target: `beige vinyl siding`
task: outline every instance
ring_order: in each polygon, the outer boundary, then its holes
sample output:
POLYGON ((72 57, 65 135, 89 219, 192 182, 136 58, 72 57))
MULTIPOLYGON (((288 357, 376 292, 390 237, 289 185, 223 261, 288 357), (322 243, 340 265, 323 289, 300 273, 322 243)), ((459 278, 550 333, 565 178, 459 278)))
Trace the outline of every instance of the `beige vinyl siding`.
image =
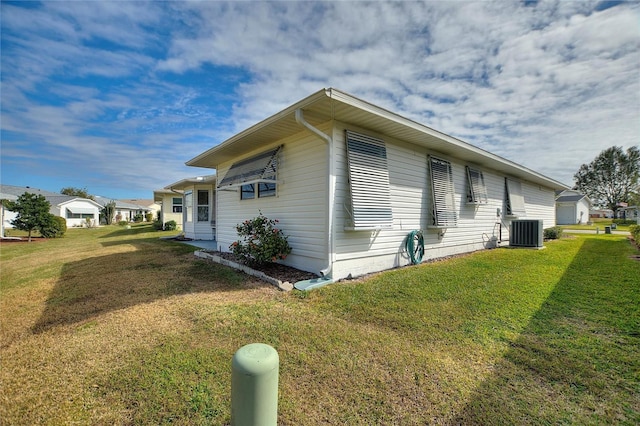
POLYGON ((164 224, 172 220, 176 221, 177 229, 182 229, 183 223, 183 213, 173 213, 173 198, 178 198, 182 199, 183 194, 179 193, 174 194, 164 194, 162 197, 162 219, 164 224))
MULTIPOLYGON (((229 251, 229 245, 238 238, 235 226, 245 220, 254 218, 261 212, 270 219, 277 219, 293 250, 284 263, 316 273, 327 265, 327 191, 328 145, 316 136, 304 131, 292 137, 276 141, 272 145, 264 146, 234 161, 253 156, 283 144, 279 155, 278 180, 276 196, 241 201, 239 191, 218 190, 217 195, 218 206, 217 221, 217 237, 219 249, 229 251)), ((219 164, 218 173, 222 177, 234 162, 219 164)), ((326 125, 323 130, 329 131, 326 125)))

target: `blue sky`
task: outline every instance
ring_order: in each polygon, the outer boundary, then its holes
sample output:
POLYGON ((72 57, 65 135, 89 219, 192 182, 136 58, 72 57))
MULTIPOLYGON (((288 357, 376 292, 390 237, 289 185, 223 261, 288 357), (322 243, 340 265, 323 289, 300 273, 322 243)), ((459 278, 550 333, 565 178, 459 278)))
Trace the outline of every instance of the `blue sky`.
POLYGON ((640 6, 639 2, 488 2, 210 2, 71 2, 1 2, 1 183, 57 191, 68 186, 87 188, 90 193, 115 198, 152 198, 152 191, 186 177, 208 174, 212 171, 188 167, 183 163, 236 133, 324 87, 334 87, 490 151, 570 185, 580 165, 592 161, 602 150, 617 144, 625 149, 640 142, 640 6))

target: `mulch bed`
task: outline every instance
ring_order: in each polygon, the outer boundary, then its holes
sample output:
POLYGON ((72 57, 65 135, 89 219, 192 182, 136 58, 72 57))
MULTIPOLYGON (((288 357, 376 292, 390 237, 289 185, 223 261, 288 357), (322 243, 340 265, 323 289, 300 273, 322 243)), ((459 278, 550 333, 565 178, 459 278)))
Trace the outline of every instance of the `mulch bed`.
MULTIPOLYGON (((20 237, 20 239, 8 238, 1 238, 0 240, 0 244, 21 243, 27 243, 29 242, 28 237, 20 237)), ((43 237, 34 237, 32 236, 31 242, 34 243, 47 241, 47 239, 43 237)))
POLYGON ((268 276, 279 280, 283 282, 296 283, 296 282, 310 279, 319 278, 316 274, 304 271, 285 265, 277 263, 273 263, 261 265, 248 264, 233 254, 228 252, 205 250, 206 253, 209 253, 240 264, 244 264, 255 270, 262 272, 268 276))

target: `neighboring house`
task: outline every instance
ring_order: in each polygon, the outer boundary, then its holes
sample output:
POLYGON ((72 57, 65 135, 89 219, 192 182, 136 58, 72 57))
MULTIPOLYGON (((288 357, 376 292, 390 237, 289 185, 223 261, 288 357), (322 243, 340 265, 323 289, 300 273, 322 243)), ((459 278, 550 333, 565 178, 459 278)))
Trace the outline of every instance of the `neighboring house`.
MULTIPOLYGON (((216 174, 207 176, 197 177, 181 180, 165 187, 164 192, 154 191, 154 198, 163 200, 163 212, 169 210, 176 214, 179 210, 181 214, 179 219, 172 219, 181 225, 185 237, 196 240, 216 240, 216 174), (177 199, 180 194, 182 199, 177 199)), ((164 219, 167 215, 163 213, 163 223, 171 219, 164 219)))
POLYGON ((155 190, 153 194, 155 203, 160 206, 160 217, 164 226, 168 221, 175 221, 178 229, 182 229, 183 213, 183 195, 181 191, 173 191, 166 189, 159 190, 155 190))
POLYGON ((145 214, 151 213, 153 216, 153 220, 157 219, 160 211, 160 205, 156 203, 153 199, 120 199, 119 201, 139 206, 144 210, 145 214))
MULTIPOLYGON (((68 227, 95 226, 99 226, 99 213, 101 206, 93 200, 46 191, 28 187, 23 187, 7 185, 0 185, 0 193, 14 195, 18 197, 26 192, 44 196, 47 201, 51 204, 50 213, 65 218, 68 227)), ((6 227, 11 227, 10 222, 16 217, 16 213, 7 210, 4 219, 6 222, 4 225, 10 224, 6 227)))
POLYGON ((589 221, 590 214, 589 214, 592 204, 590 200, 586 195, 574 190, 566 190, 562 191, 558 191, 556 198, 556 221, 558 225, 564 225, 583 224, 589 221))
POLYGON ((18 198, 16 195, 10 194, 0 193, 0 238, 5 238, 4 228, 12 227, 9 221, 5 222, 5 207, 6 201, 14 201, 18 198))
MULTIPOLYGON (((424 260, 478 250, 509 239, 509 225, 514 218, 542 220, 544 228, 555 226, 555 190, 567 190, 567 186, 527 168, 335 89, 324 89, 249 128, 190 160, 186 165, 216 169, 218 178, 212 211, 216 226, 214 235, 221 250, 229 251, 229 245, 237 239, 236 224, 262 213, 269 218, 277 219, 293 250, 283 263, 322 275, 325 283, 405 265, 411 262, 404 246, 411 231, 422 230, 424 235, 424 260)), ((195 193, 198 187, 187 187, 195 193)))
POLYGON ((637 223, 640 224, 640 206, 629 206, 619 209, 619 217, 628 220, 636 220, 637 223))
POLYGON ((113 219, 115 222, 124 221, 130 222, 134 220, 135 216, 139 214, 142 215, 144 221, 144 215, 150 211, 150 208, 136 204, 116 199, 115 200, 107 197, 98 196, 94 196, 94 198, 99 205, 103 208, 108 203, 112 201, 116 201, 115 212, 115 216, 113 219))
POLYGON ((613 211, 610 209, 590 209, 589 214, 591 218, 612 218, 613 216, 613 211))

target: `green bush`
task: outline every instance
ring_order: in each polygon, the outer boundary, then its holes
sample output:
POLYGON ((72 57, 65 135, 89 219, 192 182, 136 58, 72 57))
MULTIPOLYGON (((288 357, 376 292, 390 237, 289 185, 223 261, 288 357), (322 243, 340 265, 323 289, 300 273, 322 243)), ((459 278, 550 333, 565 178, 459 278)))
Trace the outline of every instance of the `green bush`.
POLYGON ((119 222, 118 220, 118 225, 121 226, 125 226, 129 224, 128 221, 124 220, 120 220, 119 222))
POLYGON ((153 213, 146 213, 145 216, 145 221, 149 222, 153 221, 153 213))
POLYGON ((561 238, 562 234, 562 228, 558 226, 554 226, 556 227, 552 227, 545 229, 544 230, 544 239, 548 240, 559 239, 561 238))
POLYGON ((139 214, 134 215, 133 220, 135 223, 139 223, 143 221, 143 215, 141 213, 137 213, 139 214))
POLYGON ((55 238, 62 237, 65 233, 67 229, 66 221, 63 217, 57 216, 50 214, 49 218, 48 218, 46 223, 44 224, 38 229, 41 235, 46 238, 55 238))
POLYGON ((163 224, 161 220, 155 220, 152 225, 153 227, 156 231, 160 231, 163 230, 163 224))
POLYGON ((230 249, 235 255, 245 260, 246 263, 260 265, 285 259, 292 249, 288 243, 287 238, 280 229, 276 228, 278 221, 266 218, 261 212, 259 216, 251 220, 246 220, 241 224, 235 225, 240 239, 231 244, 230 249))
POLYGON ((177 223, 173 220, 169 220, 171 221, 167 221, 164 225, 164 230, 167 231, 173 231, 177 229, 177 223))
POLYGON ((640 246, 640 225, 631 225, 629 228, 629 230, 631 234, 636 242, 636 244, 640 246))

